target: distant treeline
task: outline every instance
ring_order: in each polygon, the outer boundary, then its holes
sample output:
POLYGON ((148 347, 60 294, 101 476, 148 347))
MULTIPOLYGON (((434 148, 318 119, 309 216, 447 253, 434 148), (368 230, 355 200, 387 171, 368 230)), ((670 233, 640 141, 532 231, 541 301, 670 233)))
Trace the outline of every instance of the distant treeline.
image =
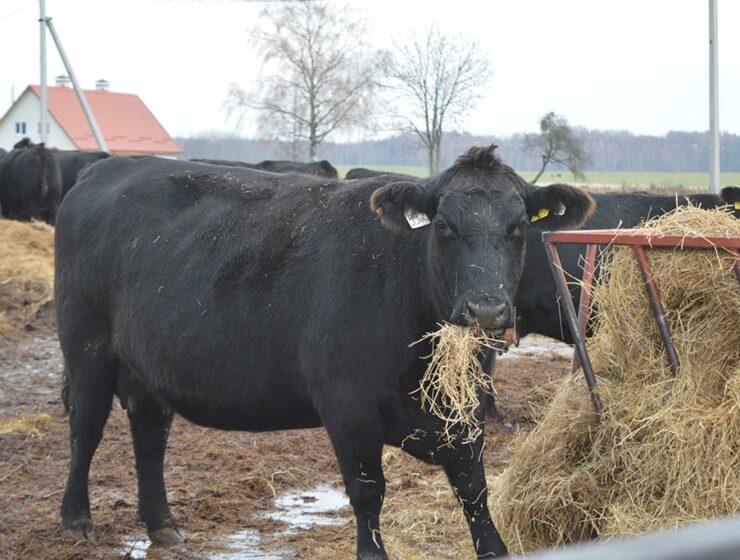
MULTIPOLYGON (((583 139, 590 162, 585 170, 614 171, 703 172, 708 170, 709 134, 697 132, 670 132, 663 136, 636 135, 626 131, 605 131, 577 129, 577 134, 583 139)), ((412 134, 400 134, 386 139, 347 143, 324 143, 319 148, 319 159, 328 159, 333 165, 391 165, 426 166, 426 153, 412 134)), ((282 142, 229 137, 206 136, 202 137, 177 138, 186 158, 226 159, 253 162, 269 159, 291 159, 291 153, 308 154, 307 148, 282 142)), ((515 134, 507 137, 477 136, 466 133, 450 133, 445 136, 442 147, 442 167, 448 167, 457 156, 472 146, 494 143, 499 144, 502 157, 509 165, 520 171, 538 171, 541 162, 539 154, 524 149, 524 134, 515 134)), ((721 164, 723 172, 740 172, 740 136, 726 133, 721 137, 721 164)))

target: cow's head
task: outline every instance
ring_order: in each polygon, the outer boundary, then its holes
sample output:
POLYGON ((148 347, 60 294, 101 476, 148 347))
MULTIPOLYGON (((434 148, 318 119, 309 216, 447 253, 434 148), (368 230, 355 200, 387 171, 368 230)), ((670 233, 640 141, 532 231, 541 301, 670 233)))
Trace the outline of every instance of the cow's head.
POLYGON ((733 211, 736 218, 740 218, 740 187, 736 186, 726 186, 721 191, 721 196, 724 203, 729 205, 733 211))
POLYGON ((581 226, 593 210, 594 200, 587 194, 566 184, 535 188, 501 162, 495 153, 496 145, 488 147, 473 148, 458 159, 452 167, 427 182, 395 182, 377 189, 372 195, 371 206, 386 228, 407 235, 423 236, 425 271, 430 298, 437 317, 462 326, 477 325, 496 332, 511 327, 514 320, 513 302, 523 267, 526 233, 529 228, 554 229, 581 226))

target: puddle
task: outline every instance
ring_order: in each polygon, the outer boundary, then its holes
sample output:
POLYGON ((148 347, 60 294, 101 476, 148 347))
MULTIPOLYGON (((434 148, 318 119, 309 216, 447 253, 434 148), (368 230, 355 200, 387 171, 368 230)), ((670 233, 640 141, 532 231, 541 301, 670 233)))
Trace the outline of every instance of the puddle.
MULTIPOLYGON (((330 515, 349 506, 349 501, 344 492, 327 485, 321 485, 311 490, 288 492, 280 495, 274 500, 275 511, 266 513, 263 517, 283 522, 287 527, 280 532, 291 535, 299 530, 307 530, 314 526, 341 525, 347 521, 330 515)), ((261 548, 261 536, 256 529, 245 529, 218 539, 214 544, 215 550, 205 554, 204 558, 211 560, 283 560, 296 556, 289 549, 281 549, 268 552, 261 548)), ((146 538, 138 538, 131 537, 122 541, 122 546, 118 549, 121 556, 138 560, 160 558, 167 558, 167 556, 160 556, 159 552, 168 549, 150 548, 151 542, 146 538)))
POLYGON ((123 541, 120 551, 124 557, 138 560, 147 558, 147 551, 152 542, 147 538, 141 538, 137 539, 133 538, 128 538, 123 541))
MULTIPOLYGON (((246 529, 226 536, 213 543, 213 547, 218 550, 208 553, 201 557, 211 560, 284 560, 293 556, 288 550, 279 550, 267 552, 260 548, 261 539, 258 531, 254 529, 246 529)), ((138 560, 165 560, 174 556, 173 549, 166 547, 158 547, 150 548, 151 543, 149 539, 144 537, 137 539, 132 537, 124 540, 118 551, 122 557, 138 560)))
POLYGON ((511 346, 507 352, 496 358, 500 360, 530 358, 534 356, 552 356, 553 354, 564 358, 571 358, 573 353, 573 347, 558 340, 540 335, 528 335, 520 340, 519 347, 511 346))
POLYGON ((210 560, 283 560, 293 556, 288 550, 280 550, 268 553, 259 548, 261 539, 258 531, 253 529, 247 529, 235 533, 224 539, 228 544, 223 545, 224 550, 220 552, 210 554, 206 557, 210 560))
POLYGON ((344 492, 327 485, 321 485, 312 490, 290 492, 279 495, 275 500, 276 511, 265 514, 265 518, 285 522, 288 526, 286 532, 293 532, 298 529, 307 529, 319 525, 342 525, 346 520, 325 515, 338 511, 349 506, 349 500, 344 492))

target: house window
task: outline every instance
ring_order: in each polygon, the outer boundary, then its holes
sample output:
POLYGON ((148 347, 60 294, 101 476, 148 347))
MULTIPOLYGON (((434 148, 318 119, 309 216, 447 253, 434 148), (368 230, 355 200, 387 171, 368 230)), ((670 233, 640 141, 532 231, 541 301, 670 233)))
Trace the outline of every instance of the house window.
POLYGON ((27 134, 26 133, 26 122, 16 122, 15 125, 16 134, 23 135, 27 134))

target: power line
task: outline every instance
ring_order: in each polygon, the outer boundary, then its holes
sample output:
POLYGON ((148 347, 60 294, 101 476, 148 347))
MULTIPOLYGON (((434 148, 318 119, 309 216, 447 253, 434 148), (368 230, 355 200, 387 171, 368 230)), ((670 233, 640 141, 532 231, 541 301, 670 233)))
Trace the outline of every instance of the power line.
MULTIPOLYGON (((172 3, 179 2, 202 3, 261 3, 265 4, 270 3, 289 3, 299 1, 297 0, 151 0, 157 2, 167 2, 172 3)), ((300 1, 310 2, 317 0, 302 0, 300 1)))
POLYGON ((0 16, 0 21, 7 19, 21 12, 22 11, 27 9, 36 4, 36 0, 31 0, 29 3, 3 16, 0 16))

